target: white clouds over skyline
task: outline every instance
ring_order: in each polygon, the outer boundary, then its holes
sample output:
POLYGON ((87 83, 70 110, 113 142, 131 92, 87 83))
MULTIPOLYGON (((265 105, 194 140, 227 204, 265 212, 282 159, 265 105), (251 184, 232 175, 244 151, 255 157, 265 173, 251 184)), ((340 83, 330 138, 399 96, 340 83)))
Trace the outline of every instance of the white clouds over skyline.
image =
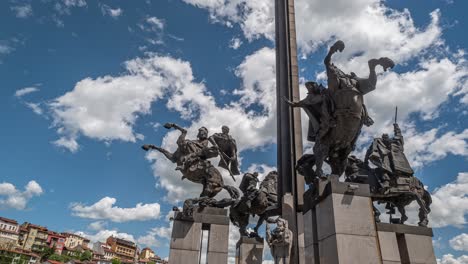
POLYGON ((19 210, 23 210, 27 208, 27 203, 34 197, 39 196, 43 194, 43 190, 41 186, 37 182, 33 180, 28 182, 28 184, 24 187, 24 191, 18 190, 13 184, 5 182, 0 183, 0 209, 6 209, 10 208, 19 210))
POLYGON ((160 217, 160 206, 158 203, 146 204, 138 203, 134 208, 122 208, 115 205, 117 201, 115 198, 105 197, 93 204, 88 206, 81 203, 72 203, 71 208, 73 215, 83 218, 103 220, 107 220, 119 223, 131 221, 143 221, 157 219, 160 217))

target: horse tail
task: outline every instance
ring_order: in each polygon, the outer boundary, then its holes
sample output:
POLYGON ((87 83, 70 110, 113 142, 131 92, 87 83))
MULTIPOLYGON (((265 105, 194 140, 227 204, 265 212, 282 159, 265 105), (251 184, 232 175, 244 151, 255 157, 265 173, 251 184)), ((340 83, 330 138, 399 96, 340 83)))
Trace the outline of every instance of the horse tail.
POLYGON ((240 193, 235 187, 228 185, 224 185, 223 188, 224 189, 228 192, 231 198, 236 200, 237 199, 240 197, 240 193))

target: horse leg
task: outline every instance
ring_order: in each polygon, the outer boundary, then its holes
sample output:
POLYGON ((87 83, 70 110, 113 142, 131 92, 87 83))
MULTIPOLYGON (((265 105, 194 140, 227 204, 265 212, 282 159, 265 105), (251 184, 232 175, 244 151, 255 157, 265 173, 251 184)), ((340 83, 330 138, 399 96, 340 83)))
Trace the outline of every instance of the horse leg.
POLYGON ((160 152, 165 156, 166 156, 166 158, 174 163, 178 162, 177 161, 177 159, 175 158, 173 153, 171 153, 168 151, 160 147, 154 147, 154 149, 160 152))
POLYGON ((263 223, 267 216, 265 213, 260 215, 259 214, 259 219, 257 223, 257 224, 254 229, 254 232, 258 234, 258 230, 263 223))
POLYGON ((400 220, 400 224, 404 224, 408 219, 407 215, 406 214, 405 206, 403 205, 397 205, 398 211, 400 212, 401 216, 400 220))
POLYGON ((420 208, 419 207, 419 211, 418 215, 419 219, 418 225, 423 227, 427 227, 428 223, 428 212, 426 204, 418 195, 416 201, 417 201, 420 208))
POLYGON ((318 142, 316 142, 313 148, 314 155, 315 159, 315 165, 316 167, 315 172, 316 176, 322 178, 324 177, 322 169, 323 163, 325 159, 327 154, 328 154, 329 146, 327 145, 322 144, 319 140, 318 142))
POLYGON ((373 206, 374 218, 376 223, 380 223, 381 222, 380 217, 381 213, 380 212, 375 206, 374 204, 373 206))

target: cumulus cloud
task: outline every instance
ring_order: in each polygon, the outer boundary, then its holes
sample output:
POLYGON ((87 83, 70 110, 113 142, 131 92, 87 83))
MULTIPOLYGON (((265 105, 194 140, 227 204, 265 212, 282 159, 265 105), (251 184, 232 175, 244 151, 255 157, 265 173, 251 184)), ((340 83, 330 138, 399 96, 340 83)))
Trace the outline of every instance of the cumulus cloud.
POLYGON ((97 222, 93 222, 88 225, 88 229, 92 230, 97 231, 103 230, 107 224, 107 222, 103 221, 95 221, 97 222))
POLYGON ((15 6, 11 7, 11 10, 15 12, 16 16, 16 17, 21 18, 26 18, 32 15, 33 13, 32 7, 30 4, 27 4, 23 5, 15 6))
POLYGON ((115 19, 116 19, 122 15, 123 14, 123 10, 120 8, 111 8, 110 6, 103 4, 101 7, 101 11, 103 15, 106 15, 111 17, 115 19))
POLYGON ((27 87, 20 89, 15 92, 15 96, 18 97, 18 98, 31 93, 39 91, 40 90, 36 87, 27 87))
POLYGON ((135 242, 136 242, 136 240, 132 234, 129 234, 124 232, 120 232, 117 230, 102 230, 98 232, 93 234, 92 234, 81 231, 75 232, 75 234, 82 236, 91 240, 92 243, 99 242, 104 242, 108 239, 107 238, 111 236, 116 237, 130 241, 135 242))
POLYGON ((445 254, 441 259, 437 259, 437 263, 440 264, 468 264, 468 257, 467 255, 463 255, 457 258, 455 257, 451 254, 445 254))
POLYGON ((163 30, 165 25, 163 20, 153 16, 154 17, 149 17, 145 19, 145 21, 150 27, 146 29, 150 30, 155 31, 163 30))
POLYGON ((451 226, 461 227, 467 223, 466 215, 468 214, 468 172, 460 172, 457 177, 456 180, 440 187, 435 189, 432 195, 433 204, 431 206, 431 214, 429 214, 430 223, 434 227, 443 227, 453 225, 451 226))
POLYGON ((43 114, 43 110, 40 105, 41 104, 36 103, 26 102, 26 106, 30 108, 34 113, 38 115, 42 115, 43 114))
POLYGON ((230 27, 235 23, 240 25, 247 39, 252 40, 264 36, 270 39, 274 39, 274 2, 266 0, 251 1, 243 0, 228 0, 222 1, 200 0, 182 0, 187 3, 202 8, 206 9, 209 11, 211 19, 216 22, 220 22, 230 27))
POLYGON ((35 181, 31 181, 25 186, 24 191, 17 190, 13 184, 5 182, 0 183, 0 208, 6 208, 6 209, 10 208, 20 210, 26 209, 27 204, 32 198, 36 196, 40 196, 43 192, 42 187, 35 181))
POLYGON ((73 90, 55 99, 49 105, 53 114, 54 124, 61 138, 55 142, 57 145, 65 147, 75 152, 78 148, 77 138, 82 135, 95 139, 107 141, 118 140, 134 142, 142 136, 132 130, 139 115, 150 113, 150 107, 152 102, 162 97, 171 86, 170 81, 172 81, 171 71, 177 71, 177 68, 168 68, 175 63, 185 64, 183 62, 163 57, 154 56, 146 59, 135 59, 125 63, 127 74, 116 77, 106 76, 95 79, 88 78, 78 82, 73 90))
POLYGON ((449 241, 450 246, 455 250, 460 251, 468 251, 468 234, 464 233, 461 234, 453 238, 449 241))
POLYGON ((79 203, 75 203, 71 205, 71 209, 74 215, 82 218, 97 219, 102 219, 109 220, 115 222, 143 221, 154 219, 158 219, 160 215, 160 205, 157 203, 150 204, 146 204, 138 203, 135 207, 131 208, 121 208, 113 205, 118 201, 114 198, 108 197, 104 197, 99 201, 94 204, 89 206, 79 203))
POLYGON ((13 48, 6 43, 2 41, 0 41, 0 55, 4 54, 8 54, 9 53, 14 50, 13 49, 13 48))
POLYGON ((239 38, 235 37, 233 38, 232 38, 229 44, 229 47, 235 50, 237 50, 241 46, 243 42, 239 38))

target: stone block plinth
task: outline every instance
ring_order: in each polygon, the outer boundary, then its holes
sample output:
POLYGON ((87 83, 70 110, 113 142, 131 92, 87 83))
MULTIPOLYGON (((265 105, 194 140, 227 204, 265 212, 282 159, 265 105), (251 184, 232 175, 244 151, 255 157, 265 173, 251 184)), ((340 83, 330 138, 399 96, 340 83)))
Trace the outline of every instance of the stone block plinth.
POLYGON ((379 241, 384 263, 407 264, 437 264, 432 243, 432 238, 433 234, 431 228, 395 224, 379 223, 376 226, 378 231, 379 241))
POLYGON ((181 212, 175 212, 170 245, 169 263, 174 264, 200 264, 201 254, 206 254, 207 263, 227 263, 228 253, 229 225, 229 219, 226 209, 206 207, 204 208, 195 208, 193 214, 193 218, 189 219, 183 217, 181 212), (203 253, 202 248, 203 230, 208 230, 208 240, 207 247, 203 253))
POLYGON ((243 236, 239 239, 236 245, 236 264, 261 264, 263 260, 264 239, 259 237, 251 238, 243 236))
POLYGON ((306 263, 317 264, 436 264, 432 240, 432 229, 423 227, 396 224, 380 223, 375 222, 372 200, 368 185, 362 184, 338 182, 336 178, 320 182, 316 189, 307 191, 304 196, 305 247, 306 263))
POLYGON ((374 218, 372 202, 369 191, 369 186, 365 184, 346 183, 338 182, 336 179, 322 182, 322 186, 317 186, 320 194, 319 197, 310 190, 305 193, 304 198, 305 203, 304 210, 304 231, 305 241, 306 263, 317 264, 382 264, 374 218))

